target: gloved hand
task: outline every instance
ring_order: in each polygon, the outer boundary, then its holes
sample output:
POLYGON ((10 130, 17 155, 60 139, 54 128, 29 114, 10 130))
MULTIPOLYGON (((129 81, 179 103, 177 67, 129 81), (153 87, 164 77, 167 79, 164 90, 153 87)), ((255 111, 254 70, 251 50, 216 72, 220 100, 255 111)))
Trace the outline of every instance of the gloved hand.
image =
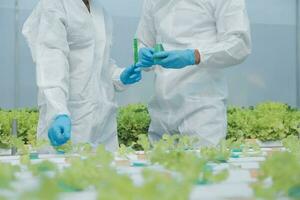
POLYGON ((137 63, 136 65, 132 65, 132 66, 126 68, 122 73, 120 77, 121 81, 124 85, 128 85, 133 84, 141 80, 142 76, 141 69, 141 63, 137 63))
POLYGON ((187 49, 189 50, 185 50, 167 51, 159 52, 154 54, 153 57, 157 60, 155 63, 156 65, 160 65, 165 68, 180 69, 190 65, 194 65, 196 61, 195 60, 195 51, 193 50, 187 49))
POLYGON ((154 65, 154 58, 153 60, 154 49, 152 48, 141 48, 139 52, 139 62, 141 63, 142 67, 150 67, 154 65))
POLYGON ((56 147, 59 146, 60 146, 68 142, 69 139, 70 141, 71 135, 71 120, 69 116, 65 115, 58 115, 53 122, 50 127, 48 131, 48 137, 52 145, 56 147))

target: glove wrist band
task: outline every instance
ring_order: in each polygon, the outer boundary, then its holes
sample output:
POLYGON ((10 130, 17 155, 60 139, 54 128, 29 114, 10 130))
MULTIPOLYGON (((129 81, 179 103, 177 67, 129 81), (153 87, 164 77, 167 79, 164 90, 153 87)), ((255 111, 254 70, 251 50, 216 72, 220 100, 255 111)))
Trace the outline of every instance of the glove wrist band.
POLYGON ((61 117, 70 117, 66 114, 61 114, 57 115, 54 119, 56 120, 61 117))

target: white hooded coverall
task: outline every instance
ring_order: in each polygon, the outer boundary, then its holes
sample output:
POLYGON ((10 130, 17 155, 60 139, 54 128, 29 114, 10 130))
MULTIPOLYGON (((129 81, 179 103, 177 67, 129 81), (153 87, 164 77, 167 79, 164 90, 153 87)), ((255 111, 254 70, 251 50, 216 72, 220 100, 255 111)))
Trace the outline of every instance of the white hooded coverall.
POLYGON ((70 116, 72 121, 72 134, 71 138, 73 143, 89 143, 95 146, 99 144, 104 144, 108 150, 113 151, 118 148, 116 116, 115 89, 120 90, 124 88, 119 78, 122 70, 115 65, 114 61, 110 59, 110 52, 112 41, 112 24, 111 20, 97 0, 91 0, 90 5, 90 13, 82 0, 40 0, 37 6, 26 22, 23 28, 23 33, 29 44, 32 54, 33 59, 36 64, 36 70, 38 90, 38 102, 40 113, 38 128, 38 138, 47 138, 48 129, 53 120, 57 115, 66 114, 70 116))
POLYGON ((249 21, 244 0, 145 0, 144 4, 143 13, 137 31, 137 35, 142 47, 152 47, 158 43, 163 44, 165 50, 175 50, 198 49, 201 55, 201 61, 200 65, 188 66, 182 69, 165 69, 159 65, 152 68, 155 73, 155 94, 149 105, 149 110, 151 117, 151 124, 149 129, 150 139, 153 141, 160 139, 162 135, 166 133, 173 134, 177 133, 186 134, 200 139, 200 145, 216 145, 226 136, 227 122, 226 104, 227 98, 227 84, 223 72, 224 68, 242 63, 251 52, 251 42, 249 21))

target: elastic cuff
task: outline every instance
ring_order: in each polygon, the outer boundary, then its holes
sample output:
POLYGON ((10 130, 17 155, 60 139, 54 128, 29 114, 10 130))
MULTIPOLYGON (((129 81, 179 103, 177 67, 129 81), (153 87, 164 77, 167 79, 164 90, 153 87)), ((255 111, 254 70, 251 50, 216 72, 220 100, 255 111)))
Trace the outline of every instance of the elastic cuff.
POLYGON ((117 91, 123 91, 127 89, 128 87, 128 85, 123 84, 123 83, 120 78, 121 76, 121 75, 126 68, 122 69, 123 68, 117 68, 113 74, 113 82, 114 86, 117 91))
POLYGON ((207 65, 207 59, 209 55, 204 51, 201 51, 201 53, 199 49, 200 55, 200 63, 195 65, 198 66, 202 68, 205 68, 207 65))

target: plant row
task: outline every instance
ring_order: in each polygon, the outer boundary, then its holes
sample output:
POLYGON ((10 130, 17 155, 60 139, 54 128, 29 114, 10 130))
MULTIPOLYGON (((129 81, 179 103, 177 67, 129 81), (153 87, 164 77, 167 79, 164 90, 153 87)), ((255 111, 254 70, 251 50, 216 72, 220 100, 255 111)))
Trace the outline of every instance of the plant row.
MULTIPOLYGON (((260 104, 254 107, 244 108, 232 106, 228 108, 228 131, 227 139, 232 139, 236 140, 243 139, 258 139, 262 141, 267 141, 280 140, 292 135, 300 135, 300 111, 285 104, 272 102, 260 104)), ((135 143, 134 149, 141 149, 136 143, 140 135, 146 135, 151 121, 147 108, 144 104, 135 104, 119 108, 118 117, 117 115, 118 125, 118 134, 120 144, 124 144, 126 146, 130 146, 135 143)), ((22 109, 20 110, 9 110, 11 111, 0 110, 0 143, 5 147, 10 141, 12 119, 18 119, 18 137, 22 138, 25 143, 34 143, 36 138, 36 130, 38 119, 38 113, 36 109, 22 109)))

